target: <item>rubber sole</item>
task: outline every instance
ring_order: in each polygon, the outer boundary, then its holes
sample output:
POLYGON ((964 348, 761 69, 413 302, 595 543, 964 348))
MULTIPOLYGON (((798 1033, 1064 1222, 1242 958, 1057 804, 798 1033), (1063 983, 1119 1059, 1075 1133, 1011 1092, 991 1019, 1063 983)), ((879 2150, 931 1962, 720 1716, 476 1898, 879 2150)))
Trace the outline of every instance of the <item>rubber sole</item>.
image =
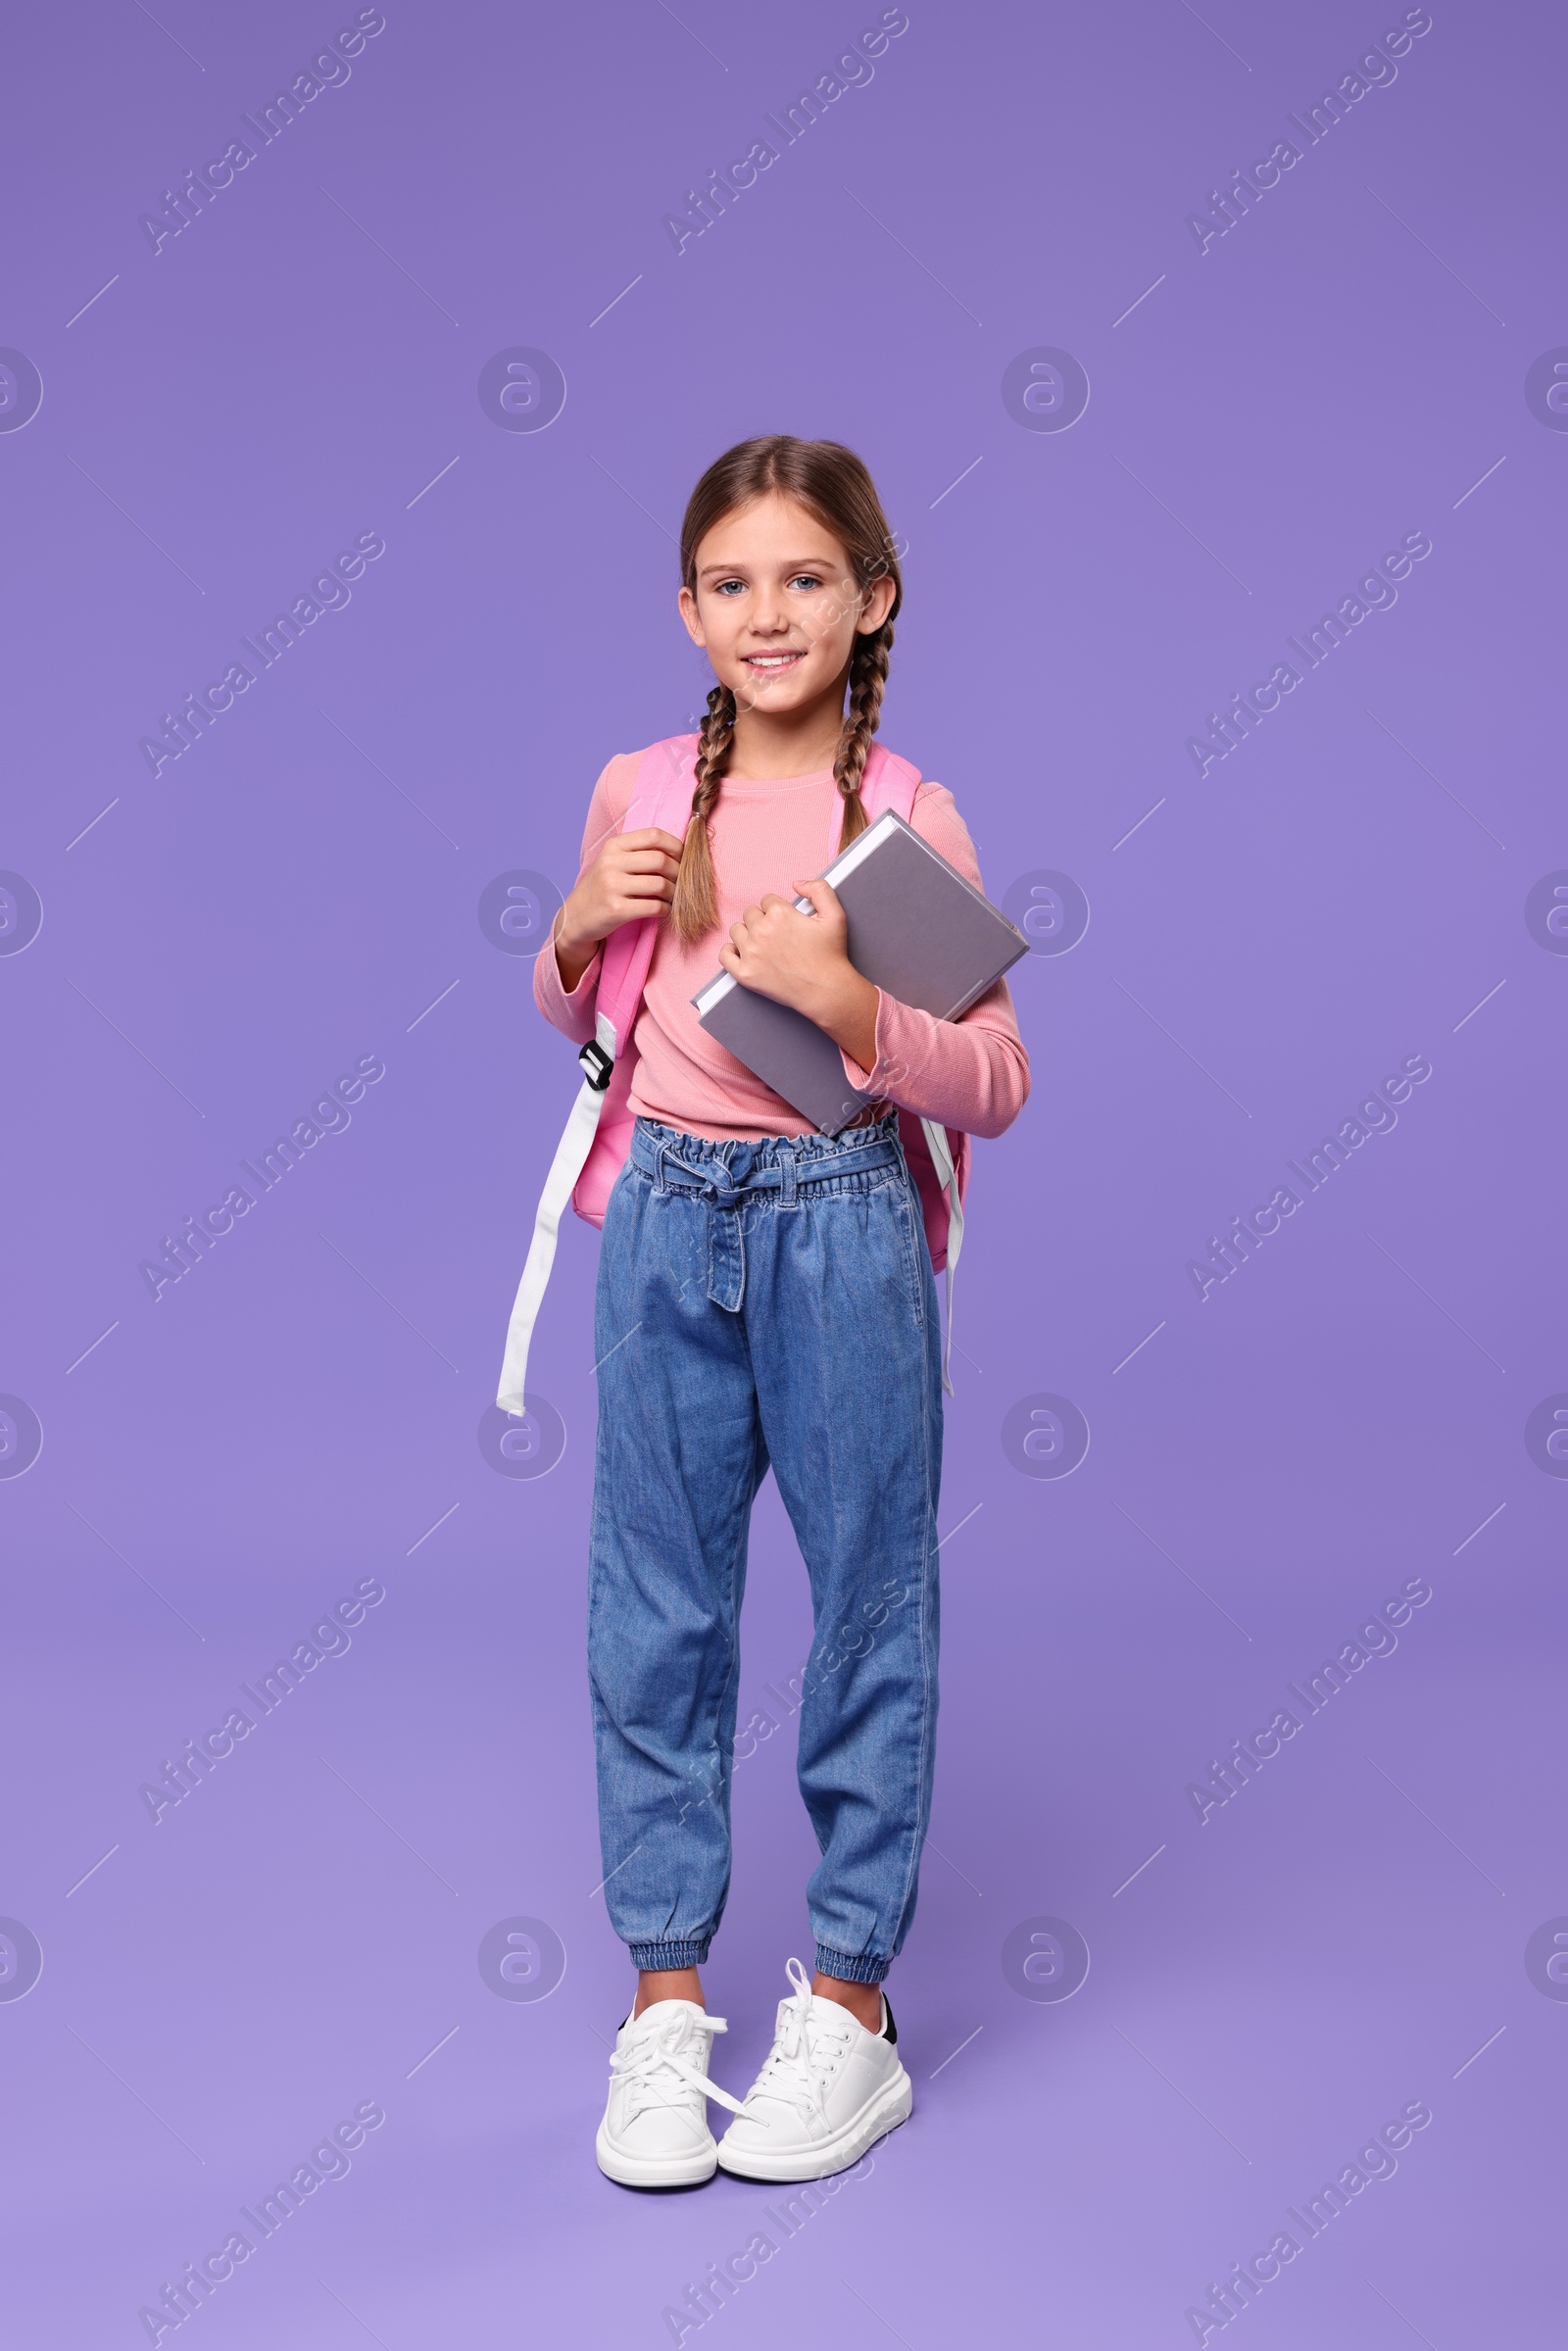
POLYGON ((609 2138, 602 2123, 595 2143, 596 2161, 605 2176, 619 2184, 645 2188, 684 2187, 704 2183, 712 2178, 717 2167, 716 2152, 710 2142, 709 2150, 690 2157, 660 2159, 633 2155, 616 2148, 609 2138))
POLYGON ((770 2184, 803 2182, 827 2177, 852 2167, 884 2136, 908 2119, 912 2109, 912 2083, 903 2068, 873 2104, 836 2133, 772 2164, 755 2154, 726 2156, 722 2140, 717 2149, 717 2166, 730 2176, 770 2184))

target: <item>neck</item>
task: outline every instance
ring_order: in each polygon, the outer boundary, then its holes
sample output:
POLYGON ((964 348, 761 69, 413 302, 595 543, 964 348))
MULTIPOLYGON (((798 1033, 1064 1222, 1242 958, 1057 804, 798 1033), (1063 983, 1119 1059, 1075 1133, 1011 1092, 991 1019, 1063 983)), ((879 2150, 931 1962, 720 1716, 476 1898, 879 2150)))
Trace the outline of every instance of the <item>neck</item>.
POLYGON ((774 713, 763 712, 739 701, 728 772, 738 781, 772 781, 833 766, 842 735, 847 667, 836 683, 815 700, 796 710, 774 713))

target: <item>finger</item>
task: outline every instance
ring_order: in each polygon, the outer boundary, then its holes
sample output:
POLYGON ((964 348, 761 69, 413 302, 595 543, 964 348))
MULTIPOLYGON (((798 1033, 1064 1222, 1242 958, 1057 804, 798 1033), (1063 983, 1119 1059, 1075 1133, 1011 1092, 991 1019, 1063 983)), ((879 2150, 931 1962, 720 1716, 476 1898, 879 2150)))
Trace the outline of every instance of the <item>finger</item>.
POLYGON ((642 892, 625 892, 612 900, 612 905, 621 912, 639 914, 655 910, 672 903, 674 893, 672 885, 661 882, 642 892))
POLYGON ((762 914, 766 914, 775 908, 790 911, 794 910, 790 902, 777 894, 766 894, 761 901, 760 910, 762 914))
POLYGON ((631 898, 610 900, 606 911, 610 926, 656 917, 662 917, 668 911, 670 900, 662 898, 630 899, 631 898))
POLYGON ((656 848, 676 857, 680 856, 683 844, 679 838, 661 828, 646 828, 614 836, 618 841, 628 847, 641 849, 656 848))
POLYGON ((814 878, 800 882, 795 886, 801 895, 808 897, 818 914, 837 912, 841 910, 837 894, 825 880, 814 878))
POLYGON ((678 858, 660 849, 651 847, 642 849, 626 848, 618 861, 622 871, 629 873, 652 872, 656 871, 666 873, 672 878, 678 867, 678 858))

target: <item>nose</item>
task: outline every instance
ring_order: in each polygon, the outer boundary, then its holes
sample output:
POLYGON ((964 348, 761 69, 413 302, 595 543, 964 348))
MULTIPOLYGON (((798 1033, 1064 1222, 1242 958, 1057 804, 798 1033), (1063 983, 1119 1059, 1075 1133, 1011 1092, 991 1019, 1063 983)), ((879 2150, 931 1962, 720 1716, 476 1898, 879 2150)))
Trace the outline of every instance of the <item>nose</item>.
POLYGON ((790 616, 784 609, 781 593, 776 587, 759 585, 754 592, 754 609, 749 620, 753 636, 771 638, 787 633, 790 626, 790 616))

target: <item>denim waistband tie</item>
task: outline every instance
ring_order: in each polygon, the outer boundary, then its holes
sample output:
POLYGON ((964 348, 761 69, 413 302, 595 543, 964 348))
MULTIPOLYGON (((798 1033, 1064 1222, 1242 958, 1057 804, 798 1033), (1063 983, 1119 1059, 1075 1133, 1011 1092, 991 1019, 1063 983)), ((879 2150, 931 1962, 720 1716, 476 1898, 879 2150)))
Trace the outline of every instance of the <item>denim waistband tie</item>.
POLYGON ((817 1138, 784 1139, 772 1145, 707 1146, 703 1157, 694 1159, 639 1129, 634 1130, 630 1155, 634 1163, 655 1178, 659 1190, 693 1193, 714 1207, 733 1208, 743 1204, 748 1195, 770 1190, 782 1190, 785 1204, 793 1204, 796 1193, 812 1185, 897 1163, 903 1151, 895 1133, 849 1149, 801 1150, 817 1138), (777 1158, 737 1168, 715 1154, 724 1148, 746 1155, 771 1147, 777 1158))
POLYGON ((695 1156, 659 1139, 638 1122, 629 1151, 632 1162, 653 1178, 659 1195, 683 1194, 715 1210, 710 1229, 709 1296, 712 1302, 730 1312, 740 1311, 745 1286, 744 1209, 761 1194, 778 1192, 780 1211, 795 1208, 798 1194, 844 1176, 872 1171, 902 1161, 903 1150, 895 1131, 864 1143, 839 1145, 814 1136, 775 1139, 765 1144, 730 1143, 716 1145, 700 1138, 686 1139, 695 1156))

